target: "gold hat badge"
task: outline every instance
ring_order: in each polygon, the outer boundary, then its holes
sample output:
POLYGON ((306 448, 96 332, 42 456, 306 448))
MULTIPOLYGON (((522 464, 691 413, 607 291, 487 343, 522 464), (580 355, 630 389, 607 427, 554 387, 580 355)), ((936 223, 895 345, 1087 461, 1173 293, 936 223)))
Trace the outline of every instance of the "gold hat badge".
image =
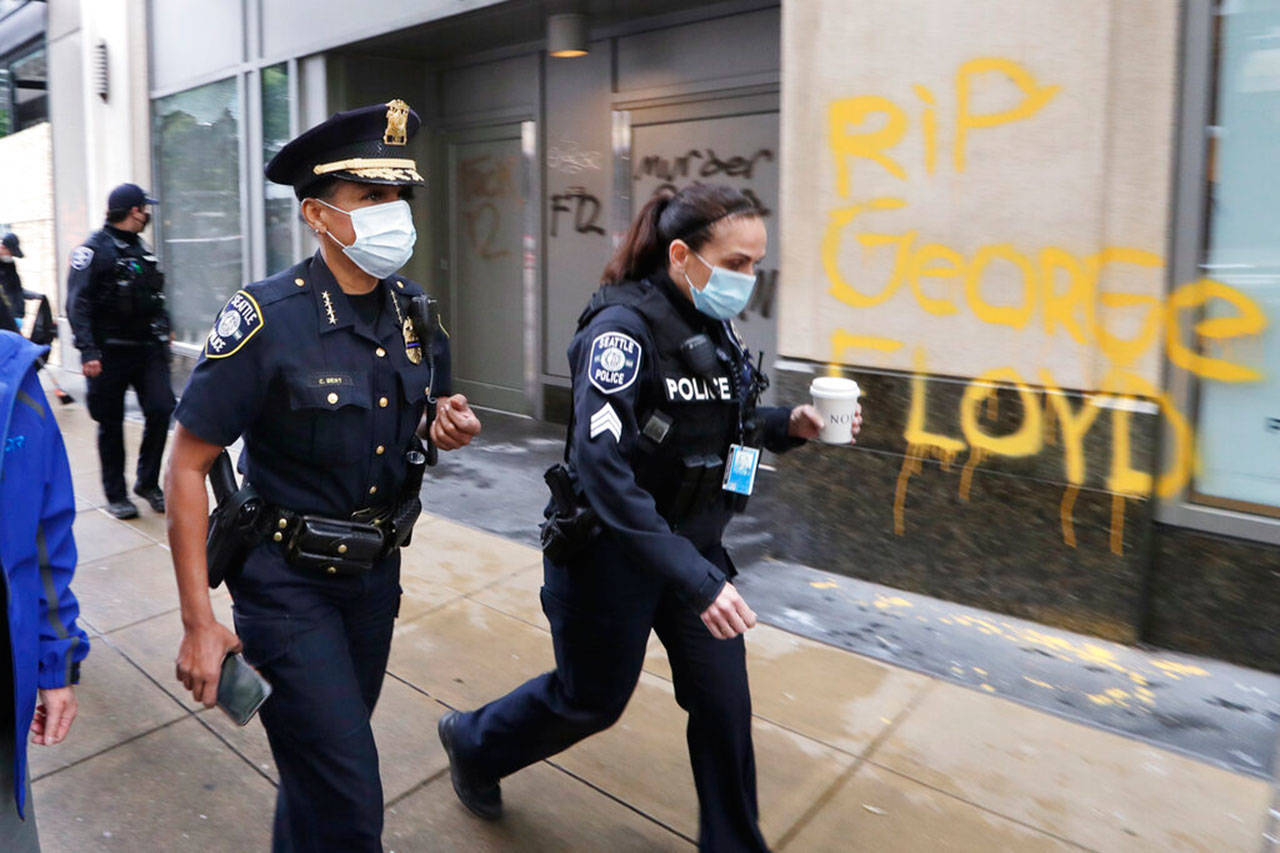
POLYGON ((395 99, 387 103, 387 110, 386 117, 387 123, 383 140, 386 145, 402 146, 407 144, 407 124, 409 109, 408 104, 400 99, 395 99))

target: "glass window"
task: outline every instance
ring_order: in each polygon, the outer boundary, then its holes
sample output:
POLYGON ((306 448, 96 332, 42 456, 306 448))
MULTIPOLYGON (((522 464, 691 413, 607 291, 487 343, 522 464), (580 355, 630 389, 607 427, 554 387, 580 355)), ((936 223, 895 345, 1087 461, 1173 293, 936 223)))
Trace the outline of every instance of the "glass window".
MULTIPOLYGON (((264 194, 266 274, 271 275, 290 266, 300 259, 293 257, 293 230, 295 226, 297 205, 291 188, 266 181, 264 194)), ((262 122, 263 130, 263 163, 267 163, 290 140, 290 89, 287 63, 282 63, 262 69, 261 76, 262 122)))
POLYGON ((179 341, 196 345, 204 339, 216 314, 233 292, 241 286, 244 245, 241 216, 239 137, 242 126, 237 83, 234 78, 205 85, 154 101, 153 136, 155 155, 158 231, 174 330, 179 341))
POLYGON ((0 58, 0 136, 23 130, 48 119, 47 75, 45 50, 42 45, 37 44, 0 58))
POLYGON ((1195 482, 1196 497, 1204 503, 1271 515, 1280 515, 1280 206, 1280 52, 1280 6, 1270 0, 1230 0, 1221 5, 1216 20, 1216 81, 1208 166, 1209 184, 1204 275, 1231 287, 1241 298, 1211 300, 1201 319, 1242 317, 1257 307, 1266 320, 1263 330, 1216 341, 1201 337, 1204 355, 1254 370, 1261 378, 1203 376, 1199 384, 1198 411, 1200 471, 1195 482))

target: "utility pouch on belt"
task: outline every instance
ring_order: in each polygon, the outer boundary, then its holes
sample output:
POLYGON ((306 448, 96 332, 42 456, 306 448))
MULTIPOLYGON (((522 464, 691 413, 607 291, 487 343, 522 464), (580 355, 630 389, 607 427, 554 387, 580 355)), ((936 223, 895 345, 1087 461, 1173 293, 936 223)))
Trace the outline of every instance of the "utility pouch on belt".
POLYGON ((578 500, 572 473, 565 464, 559 463, 546 470, 544 477, 551 491, 553 514, 540 525, 541 543, 544 555, 553 562, 563 563, 582 550, 600 530, 599 518, 590 506, 583 507, 578 500))
POLYGON ((724 469, 724 461, 715 455, 694 455, 682 460, 682 472, 679 484, 669 498, 658 510, 672 523, 678 523, 691 516, 715 500, 719 499, 724 469))
POLYGON ((209 476, 217 504, 209 519, 206 549, 208 582, 211 588, 217 588, 227 577, 235 577, 241 569, 248 551, 258 543, 263 535, 264 502, 249 483, 238 489, 233 464, 225 448, 219 455, 210 471, 209 476))
POLYGON ((382 556, 386 538, 381 528, 372 524, 304 515, 298 517, 286 548, 287 557, 292 566, 322 574, 334 575, 338 574, 351 575, 365 573, 382 556))

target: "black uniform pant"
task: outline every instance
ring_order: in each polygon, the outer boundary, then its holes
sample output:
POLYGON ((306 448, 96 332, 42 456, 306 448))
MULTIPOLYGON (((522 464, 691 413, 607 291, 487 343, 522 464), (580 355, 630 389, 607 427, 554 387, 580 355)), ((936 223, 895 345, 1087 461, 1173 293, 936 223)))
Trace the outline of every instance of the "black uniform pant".
POLYGON ((127 497, 124 475, 125 455, 123 437, 124 400, 127 388, 134 388, 145 419, 144 430, 137 463, 135 487, 153 488, 159 484, 160 468, 172 412, 176 401, 170 385, 168 350, 161 344, 141 344, 136 346, 108 345, 103 348, 101 374, 87 380, 87 402, 90 415, 98 424, 98 446, 104 492, 108 501, 124 501, 127 497))
POLYGON ((582 739, 612 725, 622 713, 641 673, 649 632, 654 629, 669 654, 677 703, 689 714, 686 735, 699 802, 699 848, 708 851, 758 851, 768 849, 759 831, 750 701, 743 639, 717 640, 708 631, 696 611, 679 599, 669 584, 624 563, 616 548, 606 545, 568 569, 544 560, 543 608, 551 624, 556 670, 532 679, 505 696, 460 718, 456 731, 459 757, 487 776, 498 779, 563 750, 582 739))
POLYGON ((259 712, 280 774, 273 835, 275 853, 382 852, 383 797, 378 760, 370 719, 381 689, 400 598, 398 551, 364 575, 332 577, 306 573, 286 564, 281 545, 265 543, 251 551, 241 574, 230 582, 236 630, 243 643, 246 662, 258 668, 274 690, 259 712))

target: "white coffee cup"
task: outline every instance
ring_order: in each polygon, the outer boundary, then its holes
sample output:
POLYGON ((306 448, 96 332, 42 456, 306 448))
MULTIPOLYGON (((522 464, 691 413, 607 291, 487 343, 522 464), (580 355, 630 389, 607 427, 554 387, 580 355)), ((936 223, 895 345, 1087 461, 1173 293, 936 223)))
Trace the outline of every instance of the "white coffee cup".
POLYGON ((810 387, 813 404, 824 421, 818 438, 823 442, 831 444, 848 444, 852 438, 852 423, 857 407, 860 390, 856 381, 840 377, 819 377, 812 380, 810 387))

